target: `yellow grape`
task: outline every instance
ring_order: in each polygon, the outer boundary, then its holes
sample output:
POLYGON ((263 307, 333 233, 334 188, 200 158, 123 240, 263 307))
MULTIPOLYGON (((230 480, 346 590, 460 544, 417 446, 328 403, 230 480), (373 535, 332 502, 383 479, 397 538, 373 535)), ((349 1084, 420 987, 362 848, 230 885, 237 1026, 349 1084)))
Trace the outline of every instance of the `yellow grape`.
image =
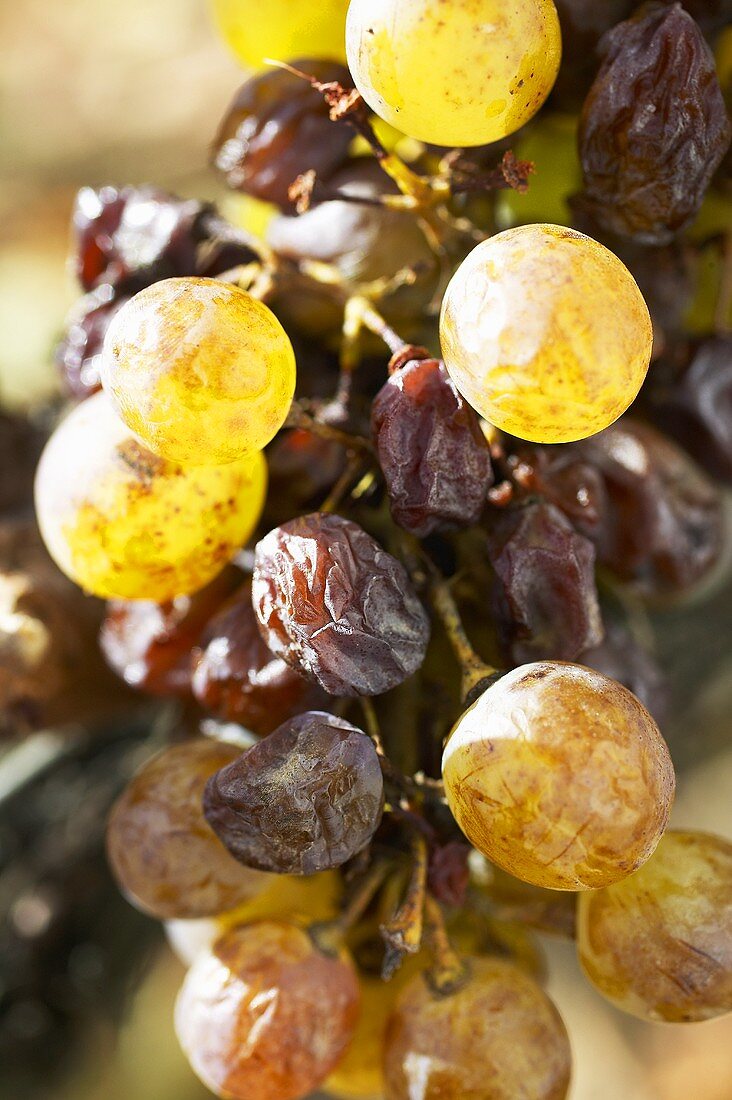
POLYGON ((516 668, 489 687, 459 719, 446 744, 442 766, 447 800, 456 821, 475 848, 505 871, 538 887, 568 890, 596 889, 627 877, 651 856, 666 826, 674 792, 674 773, 667 747, 650 714, 625 687, 594 670, 563 662, 537 662, 516 668))
POLYGON ((160 280, 136 294, 115 316, 105 336, 101 368, 101 382, 127 426, 153 453, 180 463, 208 465, 231 462, 267 446, 284 422, 294 394, 296 368, 292 345, 280 323, 267 306, 235 286, 216 280, 190 277, 160 280))
POLYGON ((223 39, 239 61, 249 66, 260 67, 267 58, 284 61, 302 57, 342 60, 345 55, 344 36, 345 18, 349 0, 267 0, 266 4, 258 0, 212 0, 214 17, 223 39))
POLYGON ((349 66, 356 86, 375 113, 407 135, 428 143, 451 146, 473 146, 496 141, 516 131, 540 109, 555 82, 562 53, 558 16, 552 0, 516 0, 508 5, 504 0, 351 0, 346 24, 346 48, 349 66))
POLYGON ((88 592, 104 598, 142 599, 160 602, 196 591, 212 579, 233 556, 254 530, 264 504, 267 476, 266 463, 259 452, 226 466, 184 468, 149 453, 119 420, 105 394, 100 392, 79 405, 56 429, 44 449, 36 475, 35 499, 39 527, 49 552, 61 570, 88 592))
POLYGON ((607 998, 626 1012, 645 1020, 673 1022, 702 1021, 732 1011, 732 844, 720 837, 699 832, 668 831, 647 863, 632 876, 606 889, 581 896, 578 917, 578 946, 580 961, 591 982, 607 998))
POLYGON ((449 284, 443 302, 440 331, 443 356, 450 375, 463 396, 491 424, 521 438, 544 443, 569 442, 595 434, 613 423, 635 399, 647 372, 652 348, 652 329, 648 309, 636 283, 623 263, 601 244, 574 230, 547 224, 531 224, 506 231, 478 245, 462 263, 449 284))

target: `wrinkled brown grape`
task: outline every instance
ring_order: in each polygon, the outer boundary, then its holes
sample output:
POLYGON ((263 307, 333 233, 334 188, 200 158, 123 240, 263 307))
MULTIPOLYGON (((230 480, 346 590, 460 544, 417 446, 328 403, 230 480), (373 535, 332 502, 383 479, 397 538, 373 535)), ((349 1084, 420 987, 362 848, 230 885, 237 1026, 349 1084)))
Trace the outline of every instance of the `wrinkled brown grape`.
POLYGON ((56 365, 68 390, 76 397, 85 397, 97 391, 101 385, 100 377, 101 353, 106 332, 114 316, 129 298, 119 295, 110 284, 102 284, 80 299, 73 307, 66 321, 66 330, 55 351, 56 365))
POLYGON ((263 642, 252 605, 251 582, 246 582, 210 620, 200 641, 200 647, 194 657, 191 685, 195 697, 205 709, 224 721, 239 723, 257 735, 263 736, 270 733, 286 719, 326 701, 326 695, 271 652, 263 642))
POLYGON ((650 3, 608 33, 601 43, 602 64, 583 108, 579 136, 586 205, 600 225, 615 233, 651 244, 662 244, 690 223, 698 211, 708 185, 729 144, 730 127, 711 52, 694 20, 677 4, 650 3))
POLYGON ((669 831, 645 866, 620 884, 580 897, 578 920, 578 951, 583 968, 594 985, 617 1006, 641 1019, 674 1022, 706 1020, 732 1011, 732 844, 720 837, 699 832, 669 831))
POLYGON ((359 1005, 359 989, 354 969, 346 957, 328 957, 318 950, 306 931, 285 922, 263 921, 228 930, 214 945, 212 952, 201 954, 190 969, 179 994, 175 1011, 175 1031, 195 1073, 216 1095, 236 1100, 299 1100, 317 1087, 341 1059, 355 1030, 359 1005))
POLYGON ((310 874, 342 865, 369 843, 381 820, 383 801, 383 782, 379 760, 372 742, 363 732, 343 720, 322 712, 310 711, 286 722, 270 735, 212 776, 203 795, 206 819, 230 852, 246 866, 279 873, 310 874))
POLYGON ((253 581, 253 602, 265 642, 273 652, 317 682, 330 694, 355 695, 378 695, 398 685, 420 667, 429 637, 429 621, 404 568, 358 525, 337 515, 314 513, 275 528, 257 545, 253 581))
POLYGON ((553 1004, 536 983, 512 963, 497 959, 475 957, 468 959, 469 979, 451 995, 436 996, 424 975, 415 977, 399 996, 388 1024, 384 1055, 385 1093, 387 1100, 511 1100, 564 1100, 569 1086, 571 1054, 565 1027, 553 1004))
POLYGON ((121 889, 132 903, 142 910, 158 918, 199 917, 218 914, 239 904, 263 888, 267 880, 256 871, 243 867, 227 851, 205 821, 201 801, 206 782, 218 769, 232 762, 240 753, 236 746, 205 739, 197 739, 168 748, 143 765, 116 803, 109 818, 107 837, 108 858, 121 889))
MULTIPOLYGON (((253 76, 240 88, 227 111, 214 141, 213 163, 224 175, 230 187, 287 209, 292 205, 288 197, 288 189, 298 176, 313 169, 321 179, 327 179, 346 159, 353 132, 346 124, 336 125, 329 120, 329 108, 323 96, 306 81, 284 70, 274 69, 253 76)), ((348 70, 340 64, 323 60, 300 59, 292 62, 293 66, 324 83, 336 81, 347 86, 351 83, 348 70)))
POLYGON ((442 363, 434 359, 423 359, 410 362, 394 372, 376 396, 372 406, 372 432, 379 462, 386 481, 392 515, 396 523, 413 534, 422 537, 435 532, 470 526, 478 521, 485 505, 487 491, 493 481, 489 449, 476 414, 460 395, 442 363))
POLYGON ((575 531, 571 523, 555 505, 541 500, 501 512, 491 519, 488 544, 494 575, 494 603, 499 631, 504 649, 513 664, 544 658, 574 660, 583 650, 601 643, 603 631, 594 571, 595 553, 591 542, 575 531))
POLYGON ((583 666, 559 662, 537 662, 516 668, 489 687, 456 723, 444 750, 442 769, 448 803, 456 821, 475 848, 504 870, 534 885, 565 890, 595 889, 623 879, 649 859, 665 829, 673 799, 675 780, 668 749, 652 717, 631 693, 619 684, 583 666))

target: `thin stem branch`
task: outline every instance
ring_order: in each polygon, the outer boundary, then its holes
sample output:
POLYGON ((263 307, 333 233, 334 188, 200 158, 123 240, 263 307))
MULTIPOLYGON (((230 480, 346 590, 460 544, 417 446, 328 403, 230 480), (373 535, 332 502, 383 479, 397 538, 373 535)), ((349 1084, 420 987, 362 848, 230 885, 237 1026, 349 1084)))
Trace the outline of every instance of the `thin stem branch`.
POLYGON ((447 995, 456 991, 469 978, 469 970, 452 946, 447 933, 441 908, 437 902, 430 894, 426 894, 424 902, 425 924, 430 947, 433 957, 433 963, 426 975, 434 991, 440 995, 447 995))
POLYGON ((470 699, 487 681, 491 680, 498 674, 498 670, 481 659, 472 646, 465 631, 457 606, 446 581, 432 572, 431 594, 433 606, 442 623, 457 659, 462 669, 462 692, 465 699, 470 699))

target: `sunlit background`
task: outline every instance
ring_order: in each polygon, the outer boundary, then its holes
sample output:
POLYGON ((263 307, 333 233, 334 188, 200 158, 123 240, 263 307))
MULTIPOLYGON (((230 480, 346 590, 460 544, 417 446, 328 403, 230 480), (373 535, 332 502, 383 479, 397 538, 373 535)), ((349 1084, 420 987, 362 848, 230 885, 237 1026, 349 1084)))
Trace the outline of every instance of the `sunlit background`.
MULTIPOLYGON (((0 149, 0 400, 20 404, 53 391, 56 384, 50 353, 75 292, 65 267, 69 213, 76 190, 84 184, 153 182, 180 194, 216 198, 221 188, 207 168, 207 146, 220 115, 242 74, 215 35, 204 0, 20 0, 0 0, 0 149)), ((606 1006, 581 978, 569 946, 548 943, 552 974, 550 989, 566 1019, 576 1056, 574 1100, 732 1100, 732 1019, 675 1028, 637 1024, 606 1006)), ((685 763, 673 823, 712 830, 732 838, 732 750, 726 747, 732 727, 732 660, 729 653, 729 615, 721 599, 708 596, 688 621, 673 613, 658 623, 660 643, 684 678, 687 704, 676 708, 672 739, 677 759, 685 763)), ((80 1045, 72 1078, 60 1090, 43 1091, 42 1100, 186 1100, 209 1095, 195 1080, 177 1049, 172 1023, 172 1005, 183 969, 160 940, 138 990, 131 996, 119 1031, 99 1023, 80 1045)), ((5 1092, 0 1068, 1 1100, 25 1100, 5 1092)))

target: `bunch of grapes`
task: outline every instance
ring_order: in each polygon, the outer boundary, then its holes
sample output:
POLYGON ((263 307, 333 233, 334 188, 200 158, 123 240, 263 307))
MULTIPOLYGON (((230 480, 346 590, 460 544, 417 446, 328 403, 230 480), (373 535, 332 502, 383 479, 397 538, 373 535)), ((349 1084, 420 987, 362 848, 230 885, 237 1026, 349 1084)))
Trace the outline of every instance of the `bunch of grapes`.
POLYGON ((272 208, 265 241, 206 205, 143 187, 84 189, 75 210, 75 266, 83 291, 57 356, 77 403, 48 439, 36 476, 37 521, 52 559, 84 591, 108 601, 99 643, 110 666, 135 690, 179 700, 180 730, 131 780, 108 819, 107 856, 130 903, 162 921, 189 970, 174 1010, 177 1035, 194 1071, 216 1095, 237 1100, 296 1100, 321 1087, 334 1096, 482 1100, 563 1100, 570 1084, 570 1040, 544 989, 535 928, 575 937, 586 976, 607 999, 645 1020, 694 1021, 732 1011, 732 844, 708 834, 666 831, 676 786, 670 753, 657 724, 665 705, 662 676, 624 609, 682 598, 712 584, 724 564, 727 535, 719 479, 731 479, 732 437, 720 411, 732 403, 730 232, 694 233, 708 191, 724 195, 730 128, 710 46, 719 27, 715 4, 588 5, 573 0, 356 0, 313 5, 215 0, 220 29, 242 61, 282 60, 249 78, 219 126, 211 159, 230 188, 272 208), (522 147, 541 147, 544 103, 581 108, 576 178, 563 224, 521 219, 522 196, 553 164, 521 160, 522 147), (711 314, 683 317, 701 262, 716 255, 719 273, 711 314))

